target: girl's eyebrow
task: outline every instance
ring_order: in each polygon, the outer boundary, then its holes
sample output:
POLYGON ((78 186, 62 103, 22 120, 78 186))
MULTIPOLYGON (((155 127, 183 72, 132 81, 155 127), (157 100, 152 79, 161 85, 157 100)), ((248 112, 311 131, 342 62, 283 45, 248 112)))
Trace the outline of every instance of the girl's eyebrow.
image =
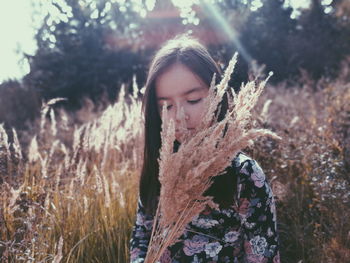
MULTIPOLYGON (((187 95, 194 92, 199 91, 203 89, 205 89, 205 87, 197 87, 193 88, 183 93, 182 96, 187 95)), ((170 98, 166 97, 160 97, 157 99, 158 101, 163 100, 167 100, 170 98)))

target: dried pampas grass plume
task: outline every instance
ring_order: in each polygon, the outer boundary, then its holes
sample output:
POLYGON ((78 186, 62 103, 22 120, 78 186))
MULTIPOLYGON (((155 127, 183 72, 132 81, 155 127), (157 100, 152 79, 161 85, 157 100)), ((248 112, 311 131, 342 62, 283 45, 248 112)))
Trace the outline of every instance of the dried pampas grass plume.
POLYGON ((162 107, 162 125, 161 138, 162 142, 159 161, 159 179, 161 186, 159 201, 154 219, 151 237, 145 263, 157 262, 166 248, 177 242, 186 229, 187 224, 207 206, 218 210, 218 204, 214 203, 211 196, 202 196, 212 183, 212 178, 225 170, 230 164, 239 151, 252 144, 258 137, 267 136, 277 139, 282 139, 270 130, 262 129, 247 128, 251 119, 251 112, 271 75, 257 86, 253 80, 244 85, 238 95, 232 90, 232 97, 228 95, 228 83, 237 60, 237 52, 231 60, 220 83, 215 87, 214 75, 210 86, 208 95, 204 100, 206 110, 202 116, 202 122, 194 131, 185 129, 184 113, 182 108, 180 115, 182 119, 180 127, 182 133, 180 138, 181 144, 177 152, 173 152, 173 145, 175 138, 175 122, 167 117, 166 104, 162 107), (219 104, 222 100, 223 96, 227 96, 229 106, 223 120, 217 122, 219 104))

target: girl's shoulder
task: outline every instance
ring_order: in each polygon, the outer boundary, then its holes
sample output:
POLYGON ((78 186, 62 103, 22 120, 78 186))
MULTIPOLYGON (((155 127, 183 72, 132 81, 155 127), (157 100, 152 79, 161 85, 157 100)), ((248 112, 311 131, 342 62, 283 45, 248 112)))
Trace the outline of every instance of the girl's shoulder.
POLYGON ((232 167, 239 168, 246 162, 254 161, 249 155, 241 151, 239 151, 233 159, 231 163, 232 167))
POLYGON ((241 169, 248 164, 256 163, 256 161, 246 153, 239 151, 233 159, 232 158, 231 164, 231 168, 235 169, 236 171, 240 172, 241 169))
POLYGON ((264 180, 265 182, 265 175, 262 168, 261 167, 258 162, 247 154, 241 151, 237 153, 237 154, 233 159, 231 163, 231 167, 238 176, 239 180, 241 181, 246 179, 256 181, 257 177, 259 180, 262 184, 264 180))

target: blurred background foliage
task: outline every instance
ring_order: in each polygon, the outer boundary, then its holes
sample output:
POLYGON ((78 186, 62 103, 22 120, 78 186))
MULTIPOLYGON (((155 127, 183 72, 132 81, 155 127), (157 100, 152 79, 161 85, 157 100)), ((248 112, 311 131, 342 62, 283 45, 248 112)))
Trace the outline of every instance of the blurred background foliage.
POLYGON ((0 85, 0 120, 13 127, 20 129, 28 128, 28 121, 33 120, 39 113, 40 101, 62 96, 68 100, 61 104, 68 110, 77 110, 81 107, 84 96, 103 107, 114 101, 122 83, 131 88, 134 75, 140 88, 144 85, 150 59, 156 50, 168 39, 180 33, 190 32, 208 46, 215 59, 223 66, 228 62, 234 51, 238 51, 240 55, 239 65, 231 81, 232 86, 239 88, 242 81, 247 81, 249 70, 254 68, 252 61, 265 65, 265 71, 273 71, 275 75, 270 82, 277 83, 283 81, 297 82, 302 80, 301 76, 317 80, 321 78, 331 79, 336 77, 343 62, 350 56, 350 3, 346 0, 311 0, 310 7, 295 11, 285 0, 226 0, 194 1, 190 4, 179 6, 176 1, 167 0, 157 1, 124 1, 102 0, 85 1, 65 0, 49 0, 56 15, 48 12, 35 36, 38 48, 34 55, 25 55, 30 65, 30 72, 21 81, 7 80, 0 85), (15 98, 16 103, 9 99, 14 94, 20 94, 15 98), (8 112, 17 112, 14 116, 8 112))

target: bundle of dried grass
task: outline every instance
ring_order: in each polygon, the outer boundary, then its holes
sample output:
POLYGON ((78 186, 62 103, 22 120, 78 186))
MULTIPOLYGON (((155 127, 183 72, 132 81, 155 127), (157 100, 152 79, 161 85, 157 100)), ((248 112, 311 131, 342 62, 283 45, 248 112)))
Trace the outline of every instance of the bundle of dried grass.
POLYGON ((213 80, 210 86, 208 95, 204 101, 206 110, 203 114, 202 123, 193 131, 187 131, 185 127, 184 112, 181 108, 182 120, 179 128, 183 131, 181 137, 181 146, 177 152, 173 152, 173 144, 175 140, 175 125, 173 120, 168 118, 165 104, 162 110, 162 129, 161 133, 162 145, 160 150, 159 169, 159 180, 161 184, 161 189, 158 206, 154 220, 153 228, 145 263, 157 262, 166 248, 176 243, 185 230, 188 223, 204 209, 207 205, 214 209, 219 208, 211 196, 202 196, 212 183, 212 178, 226 169, 239 151, 252 144, 255 139, 261 136, 269 136, 276 139, 281 139, 277 134, 265 129, 247 128, 251 117, 251 112, 264 88, 269 77, 257 86, 254 81, 248 82, 236 96, 232 89, 233 97, 228 96, 229 106, 226 114, 223 120, 218 122, 215 112, 228 88, 228 82, 232 73, 237 60, 237 54, 235 54, 226 70, 222 80, 216 87, 213 80))

